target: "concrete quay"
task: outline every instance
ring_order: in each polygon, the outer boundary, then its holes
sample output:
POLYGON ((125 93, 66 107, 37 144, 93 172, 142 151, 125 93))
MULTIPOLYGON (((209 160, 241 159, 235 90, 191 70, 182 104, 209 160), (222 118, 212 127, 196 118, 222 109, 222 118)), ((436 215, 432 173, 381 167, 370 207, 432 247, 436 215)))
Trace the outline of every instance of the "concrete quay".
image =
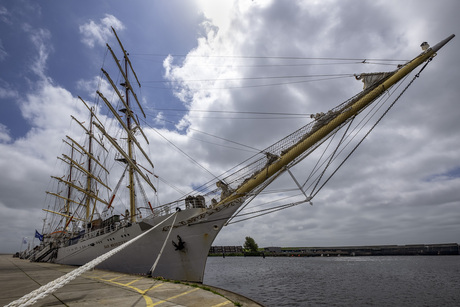
MULTIPOLYGON (((158 306, 238 306, 256 307, 261 305, 247 298, 231 292, 203 285, 197 285, 169 282, 141 276, 98 270, 91 270, 81 275, 71 282, 33 305, 34 306, 158 306)), ((37 263, 12 257, 12 255, 0 255, 0 305, 4 306, 75 269, 75 267, 48 263, 37 263)))

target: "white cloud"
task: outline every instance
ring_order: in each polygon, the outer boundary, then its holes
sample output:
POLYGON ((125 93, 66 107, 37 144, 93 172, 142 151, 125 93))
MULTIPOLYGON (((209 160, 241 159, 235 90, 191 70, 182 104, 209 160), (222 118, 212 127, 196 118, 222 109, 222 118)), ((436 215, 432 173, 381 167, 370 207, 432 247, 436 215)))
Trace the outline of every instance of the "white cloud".
MULTIPOLYGON (((171 57, 164 61, 165 77, 176 86, 174 93, 190 110, 216 110, 261 111, 310 113, 326 111, 360 90, 361 84, 352 80, 324 83, 294 83, 282 86, 257 87, 253 90, 233 89, 241 85, 249 85, 242 78, 318 73, 319 69, 340 72, 357 73, 368 70, 390 70, 394 68, 382 66, 310 66, 262 68, 260 59, 224 58, 225 55, 267 56, 334 57, 398 59, 413 57, 420 52, 419 44, 431 36, 435 42, 445 38, 429 24, 435 18, 429 14, 442 15, 438 9, 431 11, 425 7, 418 6, 417 28, 408 25, 412 23, 402 11, 385 10, 389 3, 362 3, 358 6, 335 1, 311 3, 281 2, 267 2, 261 5, 255 1, 236 1, 227 4, 226 10, 218 10, 213 2, 201 1, 203 12, 209 20, 203 24, 204 34, 197 41, 197 47, 190 51, 183 63, 177 65, 171 57)), ((459 166, 453 157, 460 151, 460 144, 450 137, 458 125, 453 123, 460 115, 453 98, 442 99, 442 117, 428 116, 429 125, 424 125, 421 119, 437 110, 436 106, 422 98, 431 92, 440 92, 440 88, 455 89, 453 84, 437 87, 434 80, 439 78, 426 71, 403 98, 405 102, 388 116, 317 197, 314 207, 305 206, 226 228, 218 237, 217 244, 242 244, 233 238, 250 234, 259 237, 262 246, 276 242, 281 245, 301 245, 299 237, 322 244, 359 244, 358 234, 373 230, 365 227, 385 228, 385 235, 361 236, 363 244, 412 243, 418 232, 428 234, 439 226, 434 223, 416 227, 417 220, 425 220, 424 215, 434 211, 430 206, 446 207, 460 200, 454 189, 456 178, 438 186, 426 181, 430 174, 446 172, 459 166), (391 229, 403 228, 409 217, 412 213, 410 233, 400 240, 391 237, 391 229), (318 239, 299 230, 306 225, 318 239), (276 230, 277 235, 268 233, 265 224, 276 230), (327 236, 338 236, 340 232, 341 238, 326 240, 327 236), (344 218, 348 219, 346 227, 340 224, 344 218), (323 221, 334 221, 332 225, 323 221)), ((303 120, 260 122, 220 120, 216 121, 190 111, 183 119, 189 128, 205 131, 258 148, 263 148, 302 125, 303 120)), ((230 155, 223 148, 207 147, 198 161, 206 165, 231 166, 244 159, 241 153, 230 155)), ((453 235, 455 228, 445 226, 445 240, 456 240, 453 235)), ((448 58, 455 46, 451 45, 440 52, 448 58)), ((435 59, 431 69, 444 65, 443 60, 435 59)), ((193 152, 201 152, 190 143, 185 145, 193 152)), ((275 58, 264 60, 272 64, 280 64, 275 58)), ((450 213, 458 217, 460 213, 456 210, 450 213)), ((443 240, 443 233, 438 232, 439 240, 443 240)), ((455 24, 453 16, 447 24, 455 24)), ((193 129, 186 134, 192 137, 193 129)), ((307 172, 307 167, 297 172, 307 172)))
POLYGON ((29 120, 32 126, 38 128, 43 128, 52 127, 55 129, 63 129, 68 126, 68 116, 76 111, 74 107, 76 100, 69 91, 61 87, 45 82, 41 82, 37 85, 38 90, 27 95, 25 100, 21 102, 20 108, 25 119, 29 120))
POLYGON ((32 64, 30 68, 35 74, 43 80, 47 78, 46 73, 46 66, 48 58, 53 49, 52 45, 50 44, 51 34, 49 30, 41 28, 35 28, 28 24, 23 24, 23 30, 29 34, 29 38, 35 47, 37 51, 37 55, 32 64))
POLYGON ((4 80, 0 80, 0 86, 1 84, 0 91, 0 99, 10 98, 14 98, 18 97, 18 92, 10 88, 10 85, 5 82, 2 81, 4 80))
POLYGON ((0 123, 0 143, 4 143, 11 141, 11 138, 9 129, 4 125, 0 123))
POLYGON ((47 74, 48 57, 53 48, 50 42, 51 35, 50 31, 25 24, 23 29, 32 42, 37 54, 30 66, 32 71, 39 79, 35 82, 30 82, 31 88, 27 93, 19 93, 13 90, 4 81, 0 90, 1 98, 9 98, 19 105, 23 118, 27 120, 32 128, 27 132, 25 136, 14 140, 11 138, 9 128, 4 125, 0 124, 0 167, 2 174, 9 180, 2 180, 0 186, 0 205, 3 213, 0 219, 2 226, 2 233, 6 237, 4 249, 11 253, 17 247, 11 238, 21 236, 26 236, 31 232, 31 228, 41 229, 42 220, 41 205, 50 175, 53 171, 59 151, 62 145, 62 138, 77 126, 70 124, 70 114, 75 115, 78 119, 80 112, 75 106, 76 98, 65 88, 55 85, 52 80, 47 74))
POLYGON ((1 21, 7 24, 11 24, 12 23, 10 19, 11 19, 11 15, 7 8, 3 7, 5 6, 0 6, 0 21, 1 21))
POLYGON ((0 38, 0 61, 1 61, 5 60, 8 56, 8 54, 4 48, 3 43, 2 45, 2 41, 0 38))
POLYGON ((204 15, 208 19, 219 29, 224 32, 228 32, 233 30, 229 28, 236 22, 235 18, 235 12, 238 12, 238 14, 243 15, 254 6, 261 7, 266 7, 270 5, 274 1, 270 0, 246 1, 225 1, 221 2, 210 0, 196 0, 197 4, 204 15))
POLYGON ((102 46, 106 44, 108 40, 112 35, 111 27, 118 31, 119 30, 123 30, 125 27, 121 21, 114 16, 107 13, 104 18, 100 19, 99 23, 92 20, 84 24, 79 27, 80 32, 82 35, 82 42, 88 46, 88 47, 93 48, 96 44, 102 46))
MULTIPOLYGON (((325 111, 351 96, 362 88, 361 84, 351 79, 318 83, 275 82, 269 79, 253 80, 247 78, 328 73, 358 73, 362 70, 388 70, 387 66, 307 65, 303 62, 281 61, 275 56, 379 58, 408 58, 418 53, 421 38, 432 43, 443 38, 439 36, 441 26, 419 21, 440 19, 448 9, 434 9, 438 4, 428 1, 417 7, 418 17, 412 17, 395 10, 396 4, 364 2, 357 6, 354 2, 340 1, 317 2, 273 1, 226 1, 223 7, 215 7, 215 1, 201 2, 206 19, 196 46, 179 65, 171 56, 164 61, 165 76, 176 88, 174 92, 190 111, 176 123, 180 133, 163 128, 156 130, 217 176, 253 153, 223 146, 237 146, 198 132, 202 131, 261 149, 308 122, 306 118, 265 120, 231 119, 227 114, 217 119, 204 111, 222 110, 229 111, 281 112, 305 114, 325 111), (238 55, 261 57, 257 58, 242 58, 238 55)), ((318 195, 313 206, 303 205, 260 218, 228 226, 218 236, 216 244, 240 245, 248 234, 261 245, 339 245, 437 243, 457 241, 459 212, 458 177, 444 175, 457 167, 460 145, 456 134, 459 130, 458 85, 458 71, 455 53, 459 43, 454 42, 443 49, 409 91, 339 172, 318 195)), ((38 51, 33 69, 40 78, 29 91, 20 95, 6 86, 0 92, 0 96, 18 99, 22 113, 33 128, 21 139, 10 140, 8 127, 0 126, 0 170, 11 180, 1 182, 0 210, 6 214, 0 217, 1 233, 9 237, 26 235, 34 227, 41 228, 40 212, 49 175, 54 173, 55 157, 60 154, 61 139, 77 126, 69 124, 70 113, 80 118, 76 95, 52 81, 46 72, 50 51, 50 31, 26 29, 38 51), (14 215, 21 216, 18 228, 12 223, 14 215)), ((160 199, 163 203, 183 196, 168 186, 165 181, 185 192, 214 178, 147 126, 144 130, 151 142, 148 153, 155 165, 155 173, 165 180, 159 182, 160 199)), ((124 29, 123 24, 110 14, 98 21, 91 20, 80 27, 83 42, 90 47, 104 44, 109 38, 111 24, 117 29, 124 29)), ((91 98, 100 81, 97 77, 79 81, 78 89, 91 98)), ((320 153, 315 154, 293 171, 300 178, 308 173, 320 153)), ((289 175, 279 179, 282 187, 296 187, 289 175)), ((258 206, 279 196, 261 195, 258 206)), ((155 116, 158 124, 169 117, 166 111, 155 116)), ((448 26, 456 25, 456 18, 447 17, 445 21, 448 26)), ((20 248, 11 241, 6 249, 20 248)))
POLYGON ((100 76, 96 76, 92 79, 88 80, 79 80, 77 83, 77 89, 81 92, 80 96, 83 96, 83 94, 87 95, 90 97, 94 97, 95 93, 95 89, 99 89, 98 90, 103 93, 112 91, 112 88, 108 81, 107 81, 100 76))

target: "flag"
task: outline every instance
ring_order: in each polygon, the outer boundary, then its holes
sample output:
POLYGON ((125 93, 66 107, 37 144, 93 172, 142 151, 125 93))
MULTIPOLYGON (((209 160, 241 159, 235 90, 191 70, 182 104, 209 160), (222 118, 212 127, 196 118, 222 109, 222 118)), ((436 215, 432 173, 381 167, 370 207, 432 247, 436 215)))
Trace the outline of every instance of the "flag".
POLYGON ((36 230, 35 233, 35 238, 37 238, 41 241, 43 241, 43 235, 41 234, 36 230))

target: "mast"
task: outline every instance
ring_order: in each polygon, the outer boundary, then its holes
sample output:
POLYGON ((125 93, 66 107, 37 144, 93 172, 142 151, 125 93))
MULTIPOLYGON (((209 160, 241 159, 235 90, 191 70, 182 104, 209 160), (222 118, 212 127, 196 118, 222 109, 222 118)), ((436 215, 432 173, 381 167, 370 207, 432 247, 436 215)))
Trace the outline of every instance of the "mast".
MULTIPOLYGON (((132 223, 135 222, 136 205, 136 201, 134 177, 134 168, 129 164, 128 174, 129 184, 130 206, 130 220, 132 223)), ((127 130, 132 133, 131 122, 131 117, 129 113, 130 108, 129 91, 129 84, 125 83, 125 91, 126 103, 128 107, 128 110, 126 110, 126 116, 127 130)), ((136 162, 133 158, 133 141, 131 135, 133 134, 129 133, 127 134, 128 156, 131 161, 136 162)), ((125 74, 128 79, 128 62, 127 55, 122 47, 124 54, 125 74)))
POLYGON ((67 198, 55 193, 46 192, 49 194, 65 200, 66 227, 69 225, 72 219, 76 220, 75 213, 76 209, 71 212, 70 207, 71 203, 84 207, 83 218, 87 221, 91 221, 95 210, 97 201, 107 205, 107 202, 99 197, 93 186, 93 183, 99 184, 110 191, 110 187, 94 174, 96 168, 108 173, 109 172, 94 155, 93 146, 93 140, 99 144, 103 150, 107 151, 103 144, 94 136, 93 127, 95 120, 99 121, 95 114, 95 108, 87 105, 81 97, 79 98, 89 110, 90 114, 90 118, 89 127, 87 128, 73 116, 70 117, 78 123, 88 136, 88 147, 86 148, 67 135, 67 140, 62 140, 71 147, 71 153, 70 157, 64 154, 57 158, 70 165, 70 173, 66 181, 58 177, 50 176, 67 186, 67 198), (77 184, 77 182, 73 182, 73 169, 82 173, 85 179, 83 184, 77 184), (78 191, 85 195, 80 203, 72 199, 71 194, 72 191, 78 191), (86 157, 86 165, 78 163, 75 159, 75 151, 81 155, 86 157), (92 209, 90 204, 93 204, 92 209))
MULTIPOLYGON (((70 184, 67 188, 68 188, 67 192, 67 196, 65 208, 66 218, 66 224, 67 226, 70 220, 70 217, 67 217, 71 215, 70 212, 70 206, 71 200, 70 202, 72 188, 71 188, 70 184)), ((72 162, 69 166, 69 172, 68 181, 71 182, 72 182, 72 174, 73 166, 72 162)), ((71 152, 71 157, 73 160, 74 154, 74 146, 72 143, 71 152)))
MULTIPOLYGON (((86 186, 86 190, 88 193, 87 195, 93 194, 91 192, 92 175, 91 177, 92 171, 92 158, 93 154, 92 149, 92 143, 93 133, 92 135, 93 127, 92 123, 93 121, 93 111, 92 109, 90 113, 89 132, 89 137, 88 150, 89 154, 87 160, 87 167, 86 186)), ((85 208, 86 206, 86 220, 89 221, 90 215, 90 202, 91 198, 90 197, 86 197, 85 208)))
POLYGON ((120 84, 125 88, 124 95, 124 99, 120 94, 113 82, 107 73, 102 69, 103 72, 126 108, 119 110, 124 113, 126 117, 126 125, 121 121, 118 114, 113 109, 109 102, 104 98, 102 94, 98 92, 101 97, 126 131, 127 133, 127 153, 124 153, 119 147, 115 140, 107 136, 103 128, 97 125, 96 126, 109 139, 123 157, 122 161, 128 163, 128 181, 130 209, 129 215, 129 219, 132 223, 136 221, 136 204, 135 181, 135 172, 140 174, 147 183, 156 191, 156 190, 146 175, 141 172, 137 165, 134 154, 134 144, 138 147, 150 165, 153 167, 153 164, 150 160, 147 155, 141 147, 134 135, 134 130, 139 130, 148 144, 148 141, 138 122, 135 118, 131 108, 130 93, 145 118, 146 116, 135 92, 134 91, 128 78, 129 68, 128 70, 128 65, 139 87, 141 86, 136 74, 129 59, 128 54, 124 48, 114 28, 112 26, 112 30, 119 44, 124 56, 124 67, 122 68, 116 56, 108 44, 106 44, 113 57, 124 79, 124 82, 120 84))
POLYGON ((402 67, 397 70, 368 92, 364 91, 362 95, 358 95, 357 100, 352 100, 350 104, 337 112, 321 126, 317 129, 313 128, 311 133, 308 134, 294 145, 290 147, 279 156, 257 172, 253 174, 228 196, 224 197, 221 201, 214 205, 215 208, 246 196, 273 176, 287 169, 288 165, 305 152, 319 143, 331 133, 374 101, 393 85, 398 82, 413 70, 420 65, 436 55, 436 52, 452 39, 456 35, 451 35, 433 47, 426 50, 402 67))

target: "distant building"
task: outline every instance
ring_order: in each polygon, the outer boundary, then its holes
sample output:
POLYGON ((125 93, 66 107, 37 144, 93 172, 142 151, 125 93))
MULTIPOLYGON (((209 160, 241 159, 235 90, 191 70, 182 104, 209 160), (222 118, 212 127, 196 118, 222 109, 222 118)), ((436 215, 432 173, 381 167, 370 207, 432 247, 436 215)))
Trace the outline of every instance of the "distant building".
POLYGON ((402 245, 391 245, 369 246, 353 246, 331 247, 292 247, 288 248, 272 247, 263 248, 265 252, 279 255, 326 256, 367 256, 390 255, 460 255, 460 246, 456 243, 447 243, 445 244, 424 244, 402 245))
POLYGON ((230 253, 243 253, 243 249, 242 246, 211 246, 209 253, 211 254, 230 253))
POLYGON ((265 252, 270 253, 280 253, 282 252, 282 248, 280 247, 265 247, 264 250, 265 252))

